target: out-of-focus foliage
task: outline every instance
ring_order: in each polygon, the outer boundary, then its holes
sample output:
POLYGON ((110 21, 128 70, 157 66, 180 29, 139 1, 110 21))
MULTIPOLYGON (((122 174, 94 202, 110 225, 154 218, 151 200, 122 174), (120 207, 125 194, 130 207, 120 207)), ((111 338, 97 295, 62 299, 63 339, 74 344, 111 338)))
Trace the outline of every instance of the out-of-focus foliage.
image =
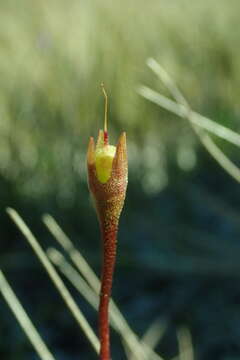
POLYGON ((186 152, 193 152, 194 138, 184 123, 149 104, 134 91, 142 81, 159 88, 157 81, 145 66, 146 57, 152 56, 161 62, 181 86, 192 106, 213 117, 218 121, 239 130, 236 118, 238 114, 240 70, 238 16, 240 5, 238 1, 204 1, 192 4, 185 0, 175 1, 151 1, 151 5, 143 1, 122 1, 118 3, 94 1, 41 1, 34 4, 27 0, 20 2, 12 0, 1 4, 0 69, 1 78, 0 99, 0 169, 2 176, 17 183, 21 194, 37 198, 54 190, 60 198, 71 202, 76 188, 75 179, 79 177, 85 182, 84 153, 88 137, 102 125, 103 103, 99 86, 103 79, 110 94, 110 127, 115 134, 121 128, 127 129, 129 138, 130 170, 139 175, 145 190, 156 192, 167 184, 166 155, 166 144, 175 144, 170 156, 176 156, 180 165, 188 167, 184 162, 186 152))

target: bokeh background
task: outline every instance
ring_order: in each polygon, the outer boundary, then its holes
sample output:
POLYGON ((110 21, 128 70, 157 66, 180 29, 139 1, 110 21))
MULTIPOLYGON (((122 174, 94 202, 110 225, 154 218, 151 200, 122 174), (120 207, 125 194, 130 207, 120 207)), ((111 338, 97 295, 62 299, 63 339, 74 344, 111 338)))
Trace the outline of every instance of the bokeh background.
MULTIPOLYGON (((104 101, 99 84, 104 81, 109 97, 109 127, 112 143, 116 142, 120 131, 127 130, 129 158, 129 184, 127 198, 121 221, 117 264, 113 294, 132 328, 141 336, 156 318, 166 327, 156 350, 167 360, 178 354, 177 330, 185 326, 191 333, 196 360, 236 360, 240 358, 240 231, 239 184, 220 167, 201 145, 187 122, 163 110, 141 97, 136 90, 142 83, 163 92, 159 81, 146 65, 146 59, 151 56, 161 63, 175 80, 194 109, 237 132, 240 132, 240 54, 239 49, 240 29, 239 24, 240 4, 238 0, 212 0, 192 1, 186 0, 114 1, 10 0, 0 2, 0 179, 1 241, 0 266, 57 359, 61 360, 96 359, 94 352, 74 321, 27 243, 6 214, 5 207, 10 206, 18 210, 44 247, 56 244, 42 223, 41 216, 47 212, 55 217, 99 275, 101 258, 98 226, 87 188, 85 158, 89 136, 95 136, 103 123, 104 101)), ((4 360, 29 360, 38 359, 2 297, 0 297, 0 357, 4 360)), ((97 329, 96 312, 68 285, 92 326, 97 329)), ((222 140, 213 138, 226 155, 239 165, 239 150, 222 140)), ((118 336, 113 333, 113 360, 125 358, 118 336)))

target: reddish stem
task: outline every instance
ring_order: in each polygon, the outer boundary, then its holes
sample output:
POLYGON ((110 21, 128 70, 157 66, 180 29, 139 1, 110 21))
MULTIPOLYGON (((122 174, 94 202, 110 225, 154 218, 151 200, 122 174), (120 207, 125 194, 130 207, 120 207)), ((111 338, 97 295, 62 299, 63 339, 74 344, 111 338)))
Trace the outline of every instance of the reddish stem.
POLYGON ((100 360, 111 360, 110 349, 109 319, 109 303, 111 295, 112 283, 116 257, 117 233, 117 224, 104 223, 101 227, 102 236, 103 244, 103 263, 102 267, 101 288, 100 294, 99 315, 99 326, 100 348, 100 360))

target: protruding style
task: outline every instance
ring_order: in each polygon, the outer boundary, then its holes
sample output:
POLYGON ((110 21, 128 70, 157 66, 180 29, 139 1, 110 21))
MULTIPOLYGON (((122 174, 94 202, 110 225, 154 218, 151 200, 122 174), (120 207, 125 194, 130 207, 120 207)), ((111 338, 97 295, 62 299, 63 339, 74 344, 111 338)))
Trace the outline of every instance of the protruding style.
POLYGON ((104 142, 107 146, 108 142, 108 136, 107 123, 108 107, 108 98, 103 82, 101 85, 102 89, 105 99, 105 103, 104 120, 104 142))

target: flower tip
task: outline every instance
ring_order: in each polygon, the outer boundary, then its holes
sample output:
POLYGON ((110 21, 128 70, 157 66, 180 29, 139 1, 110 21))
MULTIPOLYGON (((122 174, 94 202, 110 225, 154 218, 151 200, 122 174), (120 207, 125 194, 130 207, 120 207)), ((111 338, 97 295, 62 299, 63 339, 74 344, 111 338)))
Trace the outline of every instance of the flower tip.
POLYGON ((122 157, 126 157, 127 155, 127 149, 126 136, 126 132, 122 132, 120 136, 117 144, 116 157, 119 157, 119 155, 122 159, 122 157))
POLYGON ((113 172, 116 174, 123 176, 127 178, 127 170, 128 166, 127 153, 126 134, 124 131, 120 136, 117 144, 115 157, 113 163, 113 172))
POLYGON ((95 162, 95 145, 94 138, 92 137, 90 137, 88 148, 87 155, 87 161, 89 165, 93 165, 95 162))
POLYGON ((122 132, 119 138, 119 139, 118 143, 122 143, 120 144, 126 148, 126 132, 122 132))

